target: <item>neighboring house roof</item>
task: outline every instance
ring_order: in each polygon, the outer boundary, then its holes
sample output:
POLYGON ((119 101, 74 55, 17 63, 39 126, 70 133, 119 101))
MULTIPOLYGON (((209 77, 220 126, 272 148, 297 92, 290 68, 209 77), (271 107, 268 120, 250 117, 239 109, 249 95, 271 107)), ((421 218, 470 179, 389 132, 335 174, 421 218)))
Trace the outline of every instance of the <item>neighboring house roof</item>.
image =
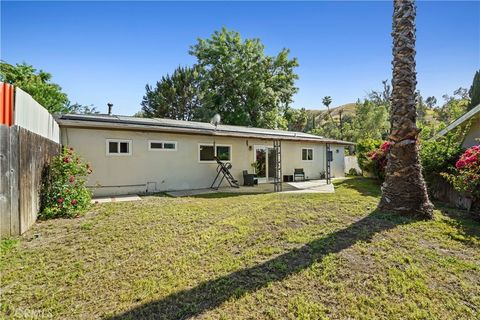
POLYGON ((442 136, 459 126, 463 123, 470 119, 478 114, 480 115, 480 104, 470 110, 457 119, 451 123, 445 128, 438 133, 437 136, 442 136))
POLYGON ((100 129, 134 130, 137 131, 153 131, 194 134, 223 136, 265 139, 271 139, 318 142, 339 144, 346 145, 352 145, 355 143, 340 140, 330 139, 314 135, 301 132, 238 126, 226 125, 218 125, 215 130, 215 126, 209 123, 158 118, 143 118, 114 115, 100 115, 102 114, 88 115, 64 114, 55 118, 61 127, 93 128, 100 129))

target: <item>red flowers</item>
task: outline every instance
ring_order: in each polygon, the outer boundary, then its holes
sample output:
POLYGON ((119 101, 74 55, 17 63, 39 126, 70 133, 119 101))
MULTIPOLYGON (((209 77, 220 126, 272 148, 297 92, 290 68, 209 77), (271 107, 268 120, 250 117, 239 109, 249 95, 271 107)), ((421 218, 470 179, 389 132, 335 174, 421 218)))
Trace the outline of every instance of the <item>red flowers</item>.
POLYGON ((390 151, 392 144, 393 146, 393 143, 389 141, 385 141, 385 143, 384 141, 380 147, 380 149, 384 152, 389 152, 389 149, 390 151))
POLYGON ((466 150, 455 164, 456 169, 454 174, 450 174, 446 173, 442 174, 454 187, 457 191, 464 192, 473 198, 480 199, 480 145, 476 145, 466 150))
POLYGON ((67 156, 66 155, 63 159, 63 162, 66 163, 70 163, 71 162, 71 158, 67 156))
POLYGON ((73 175, 69 177, 69 182, 72 183, 75 181, 75 177, 73 175))
POLYGON ((381 144, 379 148, 375 150, 373 150, 367 153, 367 157, 372 161, 373 167, 373 173, 382 180, 384 178, 385 170, 387 163, 387 156, 393 144, 393 143, 389 141, 386 141, 381 144))
POLYGON ((57 201, 58 204, 62 204, 64 202, 64 198, 58 198, 57 201))
POLYGON ((455 167, 458 169, 463 169, 461 168, 465 167, 466 164, 464 160, 458 160, 456 163, 455 167))
POLYGON ((71 202, 71 205, 75 206, 76 204, 77 206, 78 201, 75 199, 74 198, 71 202))
POLYGON ((476 145, 466 150, 464 153, 456 163, 455 167, 458 169, 466 169, 480 166, 480 145, 476 145))

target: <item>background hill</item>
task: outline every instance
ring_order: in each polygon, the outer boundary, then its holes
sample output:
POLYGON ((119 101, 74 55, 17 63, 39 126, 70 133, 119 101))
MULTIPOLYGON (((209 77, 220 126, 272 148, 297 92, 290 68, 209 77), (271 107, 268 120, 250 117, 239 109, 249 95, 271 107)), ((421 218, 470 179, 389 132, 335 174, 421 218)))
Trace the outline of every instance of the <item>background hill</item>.
MULTIPOLYGON (((346 103, 348 104, 341 105, 337 107, 331 108, 330 108, 332 115, 333 119, 338 119, 339 117, 340 112, 343 112, 343 116, 349 115, 350 116, 354 116, 356 107, 356 103, 346 103)), ((310 119, 314 117, 316 123, 321 123, 328 115, 328 111, 325 107, 325 109, 318 110, 314 109, 308 109, 306 110, 308 115, 310 119)))

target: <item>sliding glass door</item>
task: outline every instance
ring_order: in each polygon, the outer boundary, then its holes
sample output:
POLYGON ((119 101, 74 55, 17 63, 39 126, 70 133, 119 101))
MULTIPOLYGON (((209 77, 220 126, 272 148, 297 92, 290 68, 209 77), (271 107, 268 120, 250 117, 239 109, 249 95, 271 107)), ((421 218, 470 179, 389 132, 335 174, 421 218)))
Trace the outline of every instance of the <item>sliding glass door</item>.
POLYGON ((274 148, 269 147, 265 146, 255 146, 254 150, 255 172, 257 176, 259 183, 264 183, 274 179, 275 172, 275 152, 274 148))

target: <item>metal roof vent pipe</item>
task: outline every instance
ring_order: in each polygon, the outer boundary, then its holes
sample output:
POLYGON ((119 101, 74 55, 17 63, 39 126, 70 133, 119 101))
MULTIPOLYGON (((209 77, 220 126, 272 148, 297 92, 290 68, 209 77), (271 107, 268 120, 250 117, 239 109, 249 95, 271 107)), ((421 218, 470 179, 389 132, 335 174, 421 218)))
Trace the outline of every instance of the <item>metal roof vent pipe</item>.
POLYGON ((112 114, 112 112, 113 104, 109 102, 108 104, 107 102, 108 110, 108 115, 111 116, 112 114))

